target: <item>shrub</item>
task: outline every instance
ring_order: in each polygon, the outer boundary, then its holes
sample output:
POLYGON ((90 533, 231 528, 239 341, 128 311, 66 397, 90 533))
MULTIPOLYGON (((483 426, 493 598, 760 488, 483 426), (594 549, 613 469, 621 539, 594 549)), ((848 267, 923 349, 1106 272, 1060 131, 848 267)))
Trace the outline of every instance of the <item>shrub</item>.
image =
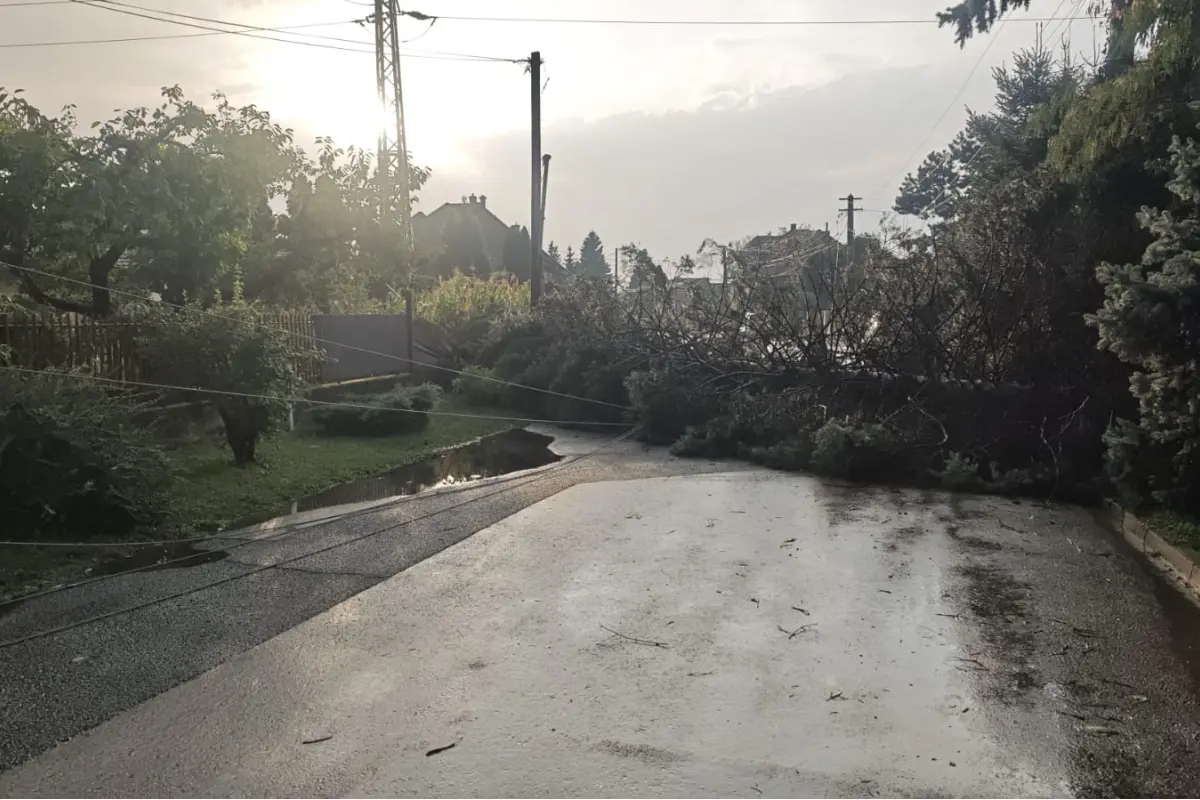
POLYGON ((110 538, 128 534, 132 528, 157 521, 166 507, 165 488, 170 479, 170 465, 147 420, 148 401, 127 391, 111 391, 66 373, 46 372, 31 376, 0 374, 0 511, 7 536, 14 538, 34 537, 110 538))
POLYGON ((829 420, 813 436, 813 447, 810 466, 813 471, 830 476, 855 480, 887 479, 907 476, 914 459, 909 447, 889 428, 877 423, 867 422, 852 423, 829 420))
POLYGON ((415 297, 414 309, 417 316, 441 327, 464 353, 471 353, 486 336, 494 320, 509 315, 527 312, 530 306, 529 286, 521 284, 507 273, 481 278, 458 273, 415 297))
POLYGON ((297 396, 303 385, 295 367, 299 360, 316 355, 312 350, 296 346, 284 332, 255 325, 256 315, 245 307, 221 308, 216 316, 192 305, 177 311, 145 307, 130 312, 141 322, 139 346, 146 359, 150 380, 169 385, 213 390, 211 396, 189 391, 169 391, 179 401, 207 400, 217 411, 223 423, 225 438, 237 465, 254 463, 258 438, 279 429, 287 418, 291 399, 297 396))
POLYGON ((415 432, 428 426, 430 417, 427 412, 433 410, 440 398, 441 390, 436 385, 427 384, 415 387, 398 386, 386 393, 365 396, 355 400, 353 405, 318 407, 313 414, 314 421, 327 435, 358 436, 387 436, 415 432))
POLYGON ((506 385, 497 381, 495 370, 479 366, 470 365, 463 368, 463 373, 453 380, 452 391, 474 405, 489 406, 498 406, 503 404, 506 398, 506 385))
POLYGON ((944 488, 954 491, 979 491, 985 488, 985 482, 980 475, 979 466, 973 458, 958 452, 951 452, 940 472, 930 471, 939 478, 944 488))

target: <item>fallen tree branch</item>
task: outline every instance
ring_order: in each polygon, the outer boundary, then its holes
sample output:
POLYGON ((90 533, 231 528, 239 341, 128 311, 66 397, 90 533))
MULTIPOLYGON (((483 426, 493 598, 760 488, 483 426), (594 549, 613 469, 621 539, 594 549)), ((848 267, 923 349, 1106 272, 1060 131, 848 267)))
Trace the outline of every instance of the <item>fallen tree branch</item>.
POLYGON ((616 631, 602 624, 599 626, 604 630, 617 637, 631 642, 636 644, 660 648, 668 648, 668 644, 664 642, 639 638, 626 635, 616 631))

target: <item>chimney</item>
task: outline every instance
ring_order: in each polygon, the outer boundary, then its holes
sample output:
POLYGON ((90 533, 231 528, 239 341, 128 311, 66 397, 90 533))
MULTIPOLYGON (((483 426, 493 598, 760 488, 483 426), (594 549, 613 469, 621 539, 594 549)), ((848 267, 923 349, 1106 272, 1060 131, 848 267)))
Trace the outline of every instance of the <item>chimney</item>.
POLYGON ((469 196, 469 200, 470 204, 475 204, 477 201, 477 196, 473 193, 469 196))
POLYGON ((486 207, 486 202, 487 198, 486 195, 481 194, 479 197, 479 201, 480 205, 486 207))
POLYGON ((797 229, 797 223, 792 222, 790 226, 790 231, 794 233, 797 229))

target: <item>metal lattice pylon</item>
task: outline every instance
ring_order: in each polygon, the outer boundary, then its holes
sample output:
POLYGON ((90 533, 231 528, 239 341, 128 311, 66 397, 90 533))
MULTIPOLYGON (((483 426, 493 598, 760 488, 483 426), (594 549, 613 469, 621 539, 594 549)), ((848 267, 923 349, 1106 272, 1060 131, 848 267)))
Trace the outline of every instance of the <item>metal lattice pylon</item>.
POLYGON ((412 244, 411 201, 400 62, 398 31, 398 0, 375 0, 375 24, 377 89, 382 118, 378 142, 378 168, 380 220, 384 227, 397 223, 410 248, 412 244))

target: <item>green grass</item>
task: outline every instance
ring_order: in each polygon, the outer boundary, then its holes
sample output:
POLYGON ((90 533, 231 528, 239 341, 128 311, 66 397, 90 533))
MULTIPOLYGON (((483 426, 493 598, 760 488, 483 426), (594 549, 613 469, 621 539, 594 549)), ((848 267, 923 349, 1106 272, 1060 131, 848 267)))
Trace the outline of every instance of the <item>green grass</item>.
MULTIPOLYGON (((201 436, 172 450, 177 472, 172 489, 172 501, 167 520, 153 530, 136 531, 130 539, 167 540, 220 531, 240 522, 265 519, 288 513, 292 501, 352 480, 418 461, 436 451, 514 427, 503 420, 433 416, 427 428, 415 433, 369 438, 320 436, 305 416, 299 417, 295 433, 280 433, 259 443, 259 464, 243 468, 234 467, 228 450, 220 446, 217 436, 201 436)), ((4 548, 0 553, 0 600, 89 575, 89 571, 130 553, 134 548, 91 548, 4 548)), ((509 411, 468 406, 455 396, 447 395, 437 410, 488 416, 513 416, 509 411)))
POLYGON ((1144 524, 1170 544, 1189 547, 1200 551, 1200 520, 1192 518, 1170 511, 1159 509, 1140 516, 1144 524))
MULTIPOLYGON (((240 521, 287 513, 292 500, 359 478, 417 461, 435 451, 510 428, 512 424, 496 420, 433 416, 427 428, 417 432, 386 437, 338 437, 317 435, 303 419, 298 420, 298 432, 270 437, 259 446, 259 464, 242 469, 233 467, 227 450, 220 447, 215 439, 194 444, 179 451, 180 471, 174 487, 175 497, 168 527, 180 535, 218 531, 240 521)), ((469 407, 449 395, 437 410, 485 415, 511 416, 510 412, 469 407)))

